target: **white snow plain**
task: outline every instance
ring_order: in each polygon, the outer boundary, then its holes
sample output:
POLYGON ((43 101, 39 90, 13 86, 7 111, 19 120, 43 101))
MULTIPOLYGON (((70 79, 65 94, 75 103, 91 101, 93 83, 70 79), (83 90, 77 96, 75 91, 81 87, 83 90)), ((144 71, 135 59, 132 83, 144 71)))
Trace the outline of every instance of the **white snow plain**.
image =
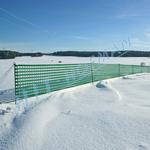
MULTIPOLYGON (((28 106, 25 113, 21 107, 20 109, 20 114, 13 104, 2 104, 1 108, 6 112, 0 114, 0 150, 150 150, 150 100, 149 96, 150 86, 150 74, 137 74, 139 75, 134 75, 97 82, 93 84, 88 84, 52 93, 34 98, 28 99, 28 106)), ((20 106, 24 102, 20 102, 20 106)))

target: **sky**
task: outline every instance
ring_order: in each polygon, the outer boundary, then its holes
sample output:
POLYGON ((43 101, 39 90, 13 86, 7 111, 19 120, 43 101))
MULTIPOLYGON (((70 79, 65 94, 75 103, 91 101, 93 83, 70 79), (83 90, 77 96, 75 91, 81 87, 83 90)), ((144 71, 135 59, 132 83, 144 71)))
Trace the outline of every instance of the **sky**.
POLYGON ((143 50, 147 51, 150 50, 150 0, 0 0, 0 49, 8 49, 21 51, 26 52, 33 52, 37 51, 48 52, 70 50, 90 51, 113 50, 121 50, 128 49, 139 50, 143 50))

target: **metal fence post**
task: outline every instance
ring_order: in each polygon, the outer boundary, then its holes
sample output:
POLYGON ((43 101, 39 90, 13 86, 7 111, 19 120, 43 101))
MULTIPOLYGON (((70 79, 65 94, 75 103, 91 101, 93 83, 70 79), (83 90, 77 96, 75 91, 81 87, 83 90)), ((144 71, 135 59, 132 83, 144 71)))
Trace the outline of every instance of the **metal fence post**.
POLYGON ((94 82, 93 71, 93 64, 91 62, 91 76, 92 84, 94 82))
POLYGON ((141 64, 141 73, 143 73, 143 69, 141 64))
POLYGON ((134 65, 132 65, 132 74, 134 74, 134 65))
POLYGON ((118 64, 118 74, 120 78, 121 72, 121 66, 122 65, 118 64))
POLYGON ((16 103, 16 63, 14 63, 14 82, 15 94, 15 105, 16 103))

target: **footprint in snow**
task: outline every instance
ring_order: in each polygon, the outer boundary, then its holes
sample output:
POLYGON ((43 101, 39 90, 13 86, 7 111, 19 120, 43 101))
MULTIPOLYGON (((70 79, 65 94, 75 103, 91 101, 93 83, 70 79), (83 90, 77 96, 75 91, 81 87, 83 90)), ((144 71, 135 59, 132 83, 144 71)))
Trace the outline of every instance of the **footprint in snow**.
POLYGON ((149 150, 146 146, 142 145, 138 145, 138 150, 149 150))
POLYGON ((63 113, 61 114, 70 115, 71 111, 72 110, 69 110, 65 112, 61 112, 63 113))
POLYGON ((150 150, 150 147, 142 144, 138 145, 133 146, 133 144, 131 147, 127 147, 127 149, 125 150, 150 150))

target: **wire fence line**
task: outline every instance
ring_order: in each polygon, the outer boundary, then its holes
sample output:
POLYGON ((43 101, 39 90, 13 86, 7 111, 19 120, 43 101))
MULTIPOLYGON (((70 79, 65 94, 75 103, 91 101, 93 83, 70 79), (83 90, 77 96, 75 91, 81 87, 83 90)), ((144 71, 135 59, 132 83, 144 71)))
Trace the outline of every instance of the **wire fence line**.
POLYGON ((138 73, 145 73, 150 72, 150 66, 129 65, 113 64, 104 64, 90 63, 86 63, 84 64, 41 64, 37 65, 33 64, 14 64, 15 82, 15 97, 16 101, 48 93, 68 88, 77 86, 102 80, 127 75, 138 73))

